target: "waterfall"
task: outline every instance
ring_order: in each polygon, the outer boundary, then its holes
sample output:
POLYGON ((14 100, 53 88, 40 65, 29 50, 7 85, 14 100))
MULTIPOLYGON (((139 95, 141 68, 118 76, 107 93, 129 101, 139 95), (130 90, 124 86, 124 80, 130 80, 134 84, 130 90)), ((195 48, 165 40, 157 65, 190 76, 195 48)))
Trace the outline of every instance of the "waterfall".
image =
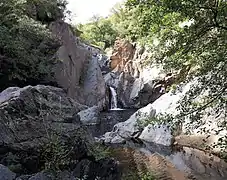
POLYGON ((118 109, 117 106, 117 95, 116 90, 112 87, 110 87, 111 95, 111 109, 118 109))

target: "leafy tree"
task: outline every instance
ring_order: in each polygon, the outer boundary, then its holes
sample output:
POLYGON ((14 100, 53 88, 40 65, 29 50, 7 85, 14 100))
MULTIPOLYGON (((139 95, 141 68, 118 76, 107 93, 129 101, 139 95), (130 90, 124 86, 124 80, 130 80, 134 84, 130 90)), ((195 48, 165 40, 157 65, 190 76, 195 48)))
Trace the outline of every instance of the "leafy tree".
POLYGON ((18 85, 35 84, 47 78, 50 74, 48 66, 49 65, 54 62, 53 56, 60 44, 58 40, 50 33, 47 26, 50 22, 64 17, 63 13, 65 5, 65 1, 54 0, 33 0, 29 1, 19 0, 2 0, 0 4, 0 88, 1 90, 9 86, 18 85))
MULTIPOLYGON (((126 3, 126 8, 130 11, 135 11, 137 14, 137 21, 140 30, 135 33, 139 40, 147 36, 147 44, 149 44, 152 50, 155 51, 153 58, 159 62, 164 64, 167 70, 177 70, 189 67, 191 75, 190 79, 197 77, 197 81, 181 102, 179 108, 181 113, 176 117, 179 121, 183 121, 187 116, 193 122, 201 123, 200 120, 204 113, 204 110, 208 108, 215 108, 217 114, 222 113, 226 119, 227 101, 227 46, 226 42, 227 32, 227 1, 223 0, 158 0, 128 0, 126 3), (199 103, 195 103, 195 100, 206 91, 206 95, 199 103), (158 39, 158 45, 154 45, 154 38, 158 39)), ((227 128, 224 122, 223 129, 227 128)))
POLYGON ((91 20, 91 22, 87 24, 81 25, 83 24, 78 25, 78 29, 82 31, 83 32, 81 36, 82 38, 83 39, 89 43, 99 46, 104 49, 113 45, 117 35, 116 32, 113 27, 112 24, 109 19, 98 17, 100 16, 94 16, 91 20))

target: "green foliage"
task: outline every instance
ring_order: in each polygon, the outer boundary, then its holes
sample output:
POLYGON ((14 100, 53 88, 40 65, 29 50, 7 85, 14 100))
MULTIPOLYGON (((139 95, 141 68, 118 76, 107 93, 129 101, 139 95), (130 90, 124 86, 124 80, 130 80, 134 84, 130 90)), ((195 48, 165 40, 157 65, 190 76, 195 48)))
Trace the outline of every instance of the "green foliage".
POLYGON ((51 34, 47 27, 46 23, 50 23, 52 21, 63 17, 63 13, 65 5, 65 1, 53 0, 35 0, 29 1, 19 0, 3 0, 0 4, 0 59, 1 65, 0 73, 1 89, 6 85, 11 85, 10 82, 36 80, 42 80, 52 75, 48 66, 54 63, 53 56, 60 45, 59 40, 51 34))
POLYGON ((100 47, 101 48, 105 49, 113 45, 116 38, 116 32, 113 27, 109 19, 102 18, 100 17, 94 16, 91 21, 92 22, 84 25, 80 24, 77 28, 81 31, 82 31, 81 38, 86 41, 86 42, 100 47))
POLYGON ((166 117, 162 117, 160 116, 158 117, 154 117, 150 118, 138 119, 137 121, 137 125, 140 126, 138 127, 142 129, 151 124, 151 125, 160 124, 164 122, 165 119, 166 121, 166 117))
POLYGON ((122 179, 125 180, 138 180, 136 179, 145 180, 154 180, 158 179, 153 175, 154 174, 148 171, 140 172, 135 171, 131 171, 126 174, 123 174, 123 175, 122 179))
POLYGON ((42 161, 44 161, 44 169, 47 170, 51 170, 56 171, 61 170, 62 167, 69 166, 70 162, 71 162, 70 151, 71 149, 62 141, 58 135, 51 135, 49 138, 49 143, 44 146, 41 156, 42 161))
MULTIPOLYGON (((173 118, 175 123, 179 124, 184 122, 185 118, 190 119, 189 126, 196 122, 199 126, 202 122, 201 119, 204 115, 206 109, 211 108, 216 109, 217 114, 222 114, 227 117, 226 107, 227 103, 226 99, 227 93, 227 47, 226 43, 227 31, 227 2, 224 0, 162 0, 158 1, 152 0, 127 0, 126 5, 126 10, 135 12, 134 18, 138 25, 133 27, 138 31, 134 34, 138 42, 145 37, 152 53, 151 59, 163 64, 167 71, 182 69, 187 66, 190 70, 190 75, 188 80, 197 76, 197 81, 183 99, 178 108, 180 114, 173 118), (200 96, 206 92, 206 99, 199 102, 195 101, 200 96)), ((226 125, 222 125, 222 130, 226 130, 226 125)), ((223 149, 226 148, 226 143, 224 143, 223 149)), ((223 140, 222 142, 227 142, 223 140)))
POLYGON ((90 149, 90 153, 94 156, 97 161, 105 158, 110 157, 111 153, 110 148, 102 145, 98 143, 94 144, 90 149))
POLYGON ((148 172, 144 173, 143 173, 139 176, 141 176, 141 180, 155 180, 156 179, 154 175, 152 173, 148 172))

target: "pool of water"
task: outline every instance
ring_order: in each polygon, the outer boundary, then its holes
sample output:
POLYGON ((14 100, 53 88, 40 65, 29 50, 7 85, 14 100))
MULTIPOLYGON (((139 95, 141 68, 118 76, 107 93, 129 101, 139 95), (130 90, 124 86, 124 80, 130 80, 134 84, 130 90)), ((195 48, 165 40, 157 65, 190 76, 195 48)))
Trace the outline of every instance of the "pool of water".
POLYGON ((136 113, 136 109, 118 109, 114 110, 115 109, 108 111, 104 111, 100 113, 100 118, 101 122, 100 124, 92 125, 88 126, 88 130, 90 131, 94 138, 95 137, 99 137, 107 132, 111 131, 114 125, 120 122, 122 122, 126 121, 135 111, 136 113))
POLYGON ((149 143, 140 144, 136 144, 132 142, 128 142, 125 144, 119 144, 111 145, 112 153, 113 157, 118 160, 123 170, 123 176, 130 177, 127 179, 132 179, 139 176, 140 172, 151 172, 155 175, 160 179, 187 180, 227 180, 227 163, 223 160, 218 157, 197 149, 186 147, 175 148, 167 147, 160 145, 149 143))

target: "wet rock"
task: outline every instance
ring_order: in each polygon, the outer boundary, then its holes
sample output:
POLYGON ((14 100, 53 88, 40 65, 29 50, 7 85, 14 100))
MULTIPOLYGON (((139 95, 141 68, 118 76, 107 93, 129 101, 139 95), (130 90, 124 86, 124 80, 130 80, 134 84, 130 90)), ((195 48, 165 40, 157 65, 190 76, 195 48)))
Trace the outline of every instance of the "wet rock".
POLYGON ((81 120, 83 124, 87 125, 98 124, 100 123, 100 119, 99 117, 100 115, 99 108, 96 106, 89 108, 79 112, 78 115, 80 116, 80 120, 81 120))
POLYGON ((0 164, 0 179, 3 180, 14 180, 14 179, 16 176, 16 174, 12 172, 6 167, 0 164))

